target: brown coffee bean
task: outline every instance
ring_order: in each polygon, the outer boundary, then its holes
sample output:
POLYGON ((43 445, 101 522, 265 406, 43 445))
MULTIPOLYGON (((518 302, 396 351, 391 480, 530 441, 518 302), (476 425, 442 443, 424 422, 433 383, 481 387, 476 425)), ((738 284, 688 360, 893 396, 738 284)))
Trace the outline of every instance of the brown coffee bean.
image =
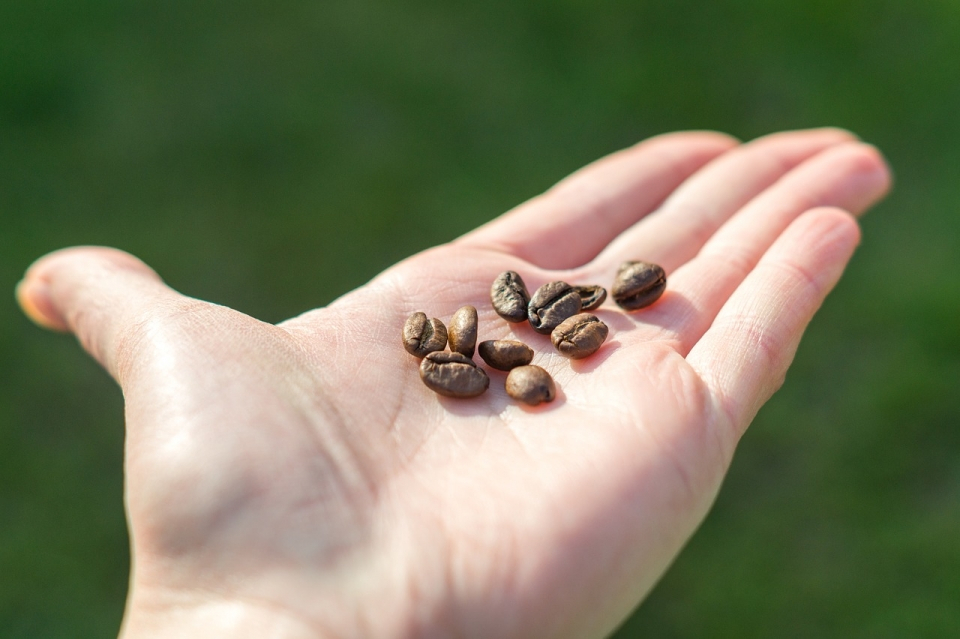
POLYGON ((604 287, 597 285, 591 285, 587 286, 573 286, 574 290, 581 296, 581 311, 588 311, 593 310, 602 305, 607 296, 607 292, 604 287))
POLYGON ((447 331, 450 350, 464 355, 469 358, 473 357, 476 347, 478 328, 478 315, 477 310, 474 306, 468 305, 461 308, 453 315, 447 331))
POLYGON ((522 342, 511 340, 489 340, 479 343, 478 350, 480 357, 491 367, 498 370, 507 371, 517 367, 527 365, 532 361, 534 354, 533 350, 522 342))
POLYGON ((459 353, 433 352, 427 355, 421 363, 419 371, 421 378, 425 385, 438 394, 449 397, 460 398, 468 398, 477 396, 485 392, 489 385, 489 376, 469 358, 459 353))
POLYGON ((556 388, 553 380, 547 371, 537 365, 527 365, 512 369, 506 378, 505 387, 507 394, 512 398, 532 406, 537 405, 542 402, 552 402, 556 396, 556 388))
POLYGON ((527 320, 527 308, 530 297, 527 289, 520 275, 512 271, 507 271, 500 274, 493 283, 491 289, 491 300, 494 310, 504 319, 510 322, 517 323, 527 320))
POLYGON ((402 339, 404 347, 409 353, 418 357, 425 357, 429 352, 441 351, 445 348, 447 341, 447 329, 439 319, 434 318, 428 319, 424 312, 416 312, 407 319, 404 325, 402 333, 402 339))
POLYGON ((562 356, 572 359, 579 359, 584 358, 596 352, 601 346, 607 337, 609 330, 607 326, 594 315, 587 313, 582 313, 569 318, 556 327, 551 334, 551 340, 562 356))
POLYGON ((614 301, 625 310, 632 311, 651 305, 661 296, 666 287, 666 276, 663 268, 658 265, 639 261, 628 261, 621 265, 617 274, 612 290, 614 301))
POLYGON ((543 285, 533 294, 528 305, 528 320, 535 331, 544 334, 548 334, 565 319, 580 312, 582 303, 580 296, 572 286, 562 281, 555 281, 543 285))

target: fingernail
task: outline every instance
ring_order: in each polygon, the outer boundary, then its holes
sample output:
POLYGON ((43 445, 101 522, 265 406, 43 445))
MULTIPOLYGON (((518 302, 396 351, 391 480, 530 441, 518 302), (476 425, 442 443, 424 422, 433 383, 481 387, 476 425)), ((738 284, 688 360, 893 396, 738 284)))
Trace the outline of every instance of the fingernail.
POLYGON ((16 298, 22 310, 27 317, 36 324, 44 328, 59 331, 69 331, 66 324, 56 311, 51 300, 47 283, 43 281, 24 279, 17 284, 15 292, 16 298))

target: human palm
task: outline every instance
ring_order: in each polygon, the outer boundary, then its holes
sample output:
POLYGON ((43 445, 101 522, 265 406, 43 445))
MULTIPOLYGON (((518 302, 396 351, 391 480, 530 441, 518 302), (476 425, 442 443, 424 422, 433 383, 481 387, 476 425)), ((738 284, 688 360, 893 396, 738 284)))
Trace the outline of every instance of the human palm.
POLYGON ((839 130, 817 130, 771 135, 743 146, 715 133, 689 133, 658 137, 591 165, 548 192, 459 240, 408 259, 330 305, 275 326, 171 291, 137 259, 111 249, 68 248, 33 265, 18 292, 24 309, 41 324, 73 331, 120 383, 127 404, 126 489, 134 565, 124 633, 128 636, 338 636, 587 637, 607 634, 650 589, 707 512, 745 427, 782 380, 805 326, 842 271, 860 236, 852 218, 885 193, 889 173, 876 151, 839 130), (587 360, 567 361, 527 325, 507 324, 489 305, 490 282, 503 270, 519 271, 531 289, 552 280, 609 285, 620 262, 629 258, 657 262, 669 272, 668 292, 653 306, 629 315, 608 303, 595 313, 611 328, 607 343, 587 360), (506 397, 502 373, 492 370, 490 390, 475 400, 437 397, 418 379, 418 361, 400 346, 401 326, 412 311, 446 319, 465 303, 480 309, 480 339, 514 338, 528 343, 558 384, 557 400, 531 408, 506 397))

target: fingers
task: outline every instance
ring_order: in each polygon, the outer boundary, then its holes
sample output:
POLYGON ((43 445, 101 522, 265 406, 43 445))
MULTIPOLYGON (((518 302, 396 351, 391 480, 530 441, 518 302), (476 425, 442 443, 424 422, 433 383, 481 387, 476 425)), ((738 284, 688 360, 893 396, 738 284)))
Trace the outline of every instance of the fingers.
POLYGON ((637 338, 668 339, 681 354, 686 354, 710 326, 723 305, 782 232, 803 212, 818 206, 836 206, 858 215, 885 194, 889 187, 889 172, 881 156, 873 147, 860 143, 847 143, 832 148, 807 161, 753 200, 715 233, 695 258, 680 267, 669 279, 669 294, 642 317, 646 325, 638 333, 637 338))
POLYGON ((708 330, 687 356, 687 361, 699 374, 733 429, 733 438, 738 438, 762 405, 781 385, 804 330, 830 290, 834 287, 859 241, 859 227, 850 215, 838 209, 815 209, 806 213, 790 225, 724 305, 708 330))
POLYGON ((142 262, 129 254, 113 249, 98 247, 77 247, 54 252, 40 259, 29 268, 17 288, 17 298, 25 314, 42 327, 74 333, 84 348, 118 380, 118 351, 125 335, 148 315, 185 298, 166 286, 154 272, 142 262))
POLYGON ((718 228, 745 205, 796 167, 837 145, 852 142, 856 138, 850 133, 841 129, 825 128, 802 131, 782 132, 759 138, 727 153, 699 171, 678 188, 656 212, 641 220, 614 240, 596 261, 601 268, 616 268, 622 261, 638 259, 659 264, 670 273, 693 257, 718 228))
POLYGON ((554 269, 571 268, 588 262, 622 231, 653 210, 679 185, 702 166, 738 143, 727 135, 711 132, 686 132, 659 136, 601 159, 573 174, 542 195, 524 204, 458 240, 458 244, 491 248, 520 257, 537 266, 554 269))

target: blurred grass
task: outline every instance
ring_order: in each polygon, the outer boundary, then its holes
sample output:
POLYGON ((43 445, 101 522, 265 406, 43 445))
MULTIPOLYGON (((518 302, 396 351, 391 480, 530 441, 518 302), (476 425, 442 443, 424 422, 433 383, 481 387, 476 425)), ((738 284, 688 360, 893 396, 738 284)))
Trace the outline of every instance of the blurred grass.
MULTIPOLYGON (((61 246, 85 243, 116 245, 141 256, 178 289, 274 322, 329 301, 404 256, 460 234, 540 191, 588 161, 658 132, 710 127, 748 138, 778 129, 831 124, 850 128, 885 151, 898 175, 894 194, 864 221, 864 243, 844 280, 810 328, 783 390, 764 409, 745 438, 713 512, 662 582, 616 637, 954 637, 960 634, 960 371, 960 68, 960 4, 944 1, 765 2, 593 3, 494 0, 484 3, 357 0, 350 3, 148 0, 5 0, 0 9, 0 284, 10 291, 32 259, 61 246)), ((122 399, 111 381, 67 338, 43 334, 18 314, 10 296, 0 310, 0 632, 3 638, 103 637, 115 633, 122 614, 128 562, 122 504, 122 399)))

